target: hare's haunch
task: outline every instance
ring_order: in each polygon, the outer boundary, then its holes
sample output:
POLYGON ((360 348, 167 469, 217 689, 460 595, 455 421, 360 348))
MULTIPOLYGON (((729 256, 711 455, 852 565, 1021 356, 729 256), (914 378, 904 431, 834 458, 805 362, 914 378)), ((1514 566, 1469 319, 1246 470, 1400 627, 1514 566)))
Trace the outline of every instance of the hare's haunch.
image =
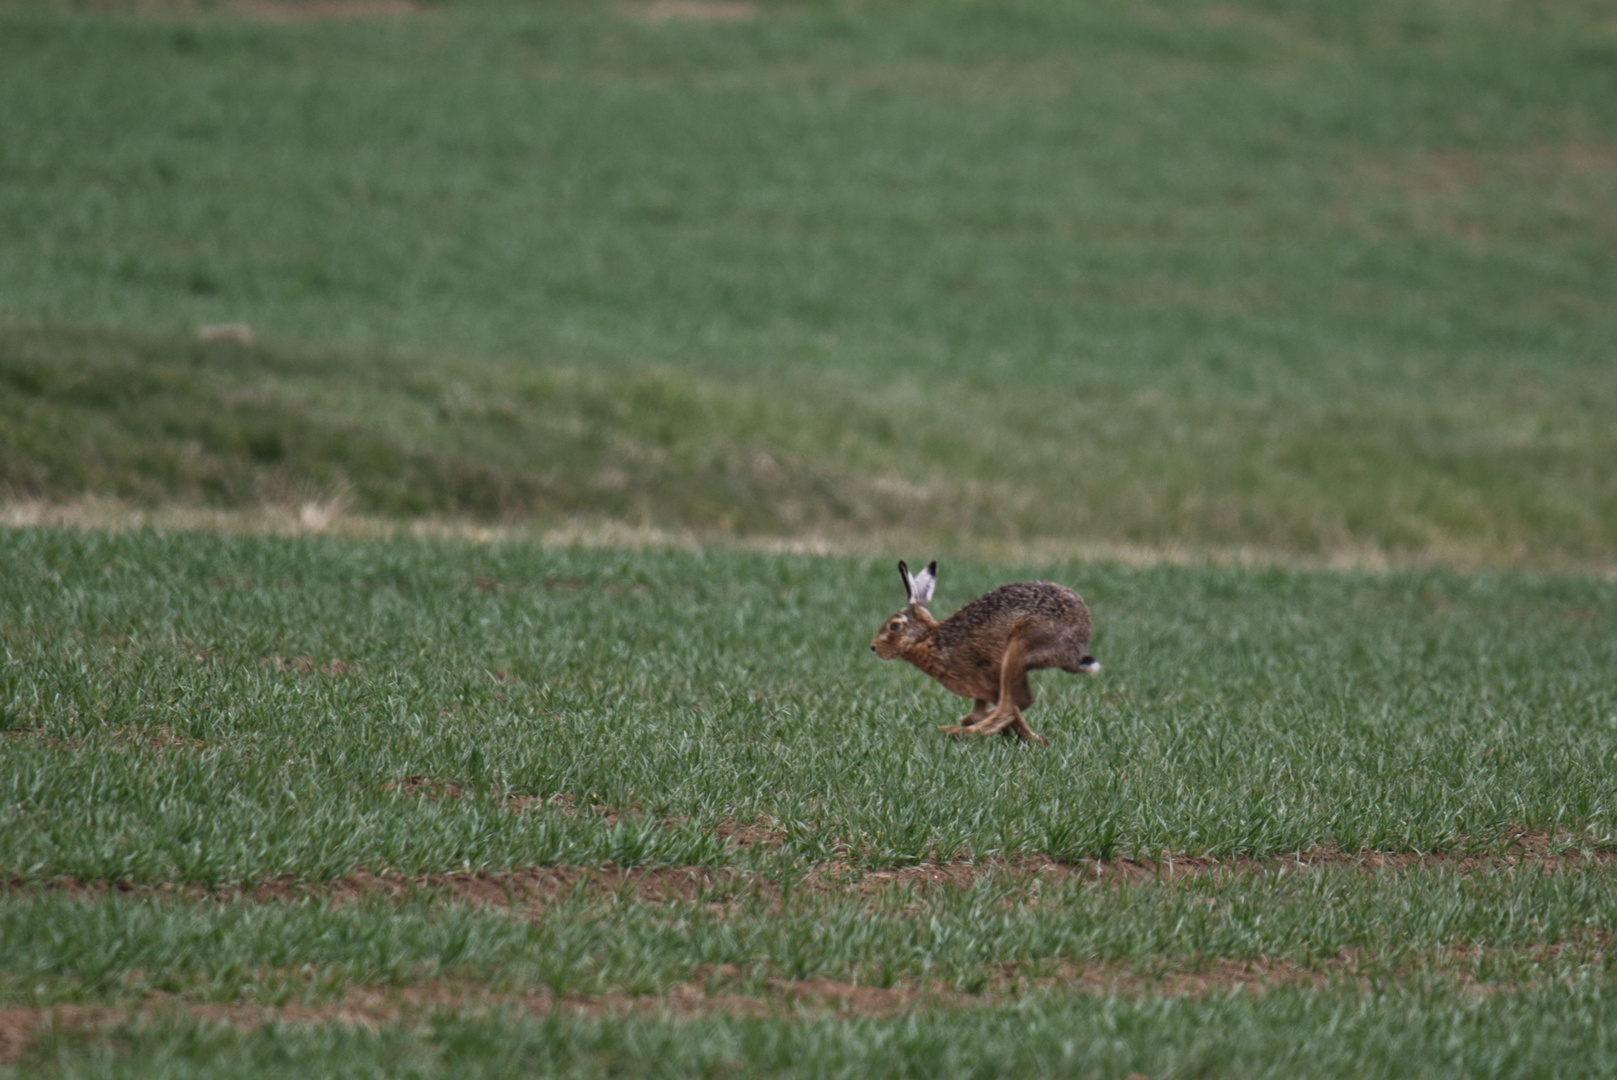
POLYGON ((923 605, 931 600, 936 581, 936 561, 914 577, 903 560, 897 564, 907 592, 908 605, 887 619, 870 646, 881 659, 903 658, 953 692, 974 701, 974 709, 957 723, 938 729, 956 738, 1000 733, 1047 745, 1047 740, 1031 731, 1020 713, 1035 701, 1027 680, 1028 671, 1053 667, 1084 675, 1097 671, 1101 665, 1086 652, 1090 637, 1090 614, 1083 600, 1069 588, 1048 582, 1019 582, 1001 586, 965 605, 945 621, 936 621, 923 605))

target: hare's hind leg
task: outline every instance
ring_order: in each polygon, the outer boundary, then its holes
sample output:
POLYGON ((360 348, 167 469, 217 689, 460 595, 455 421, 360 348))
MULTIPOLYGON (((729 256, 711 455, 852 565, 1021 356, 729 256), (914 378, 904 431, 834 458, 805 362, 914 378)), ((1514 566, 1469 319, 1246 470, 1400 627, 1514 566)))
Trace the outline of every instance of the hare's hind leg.
POLYGON ((973 735, 990 735, 1010 729, 1021 739, 1047 745, 1047 740, 1031 731, 1021 714, 1020 705, 1032 703, 1032 694, 1027 682, 1028 659, 1026 642, 1020 637, 1013 637, 1008 644, 1002 661, 1000 697, 993 714, 970 729, 973 735))
POLYGON ((1031 731, 1020 711, 1029 707, 1036 701, 1025 672, 1020 680, 1012 689, 1011 701, 1016 711, 1014 718, 1010 724, 1001 730, 1001 735, 1008 737, 1015 737, 1025 742, 1036 742, 1042 745, 1048 745, 1048 740, 1031 731))
POLYGON ((972 727, 987 718, 990 714, 994 703, 985 699, 974 699, 974 709, 954 725, 945 725, 938 727, 939 731, 953 737, 967 737, 973 734, 972 727))

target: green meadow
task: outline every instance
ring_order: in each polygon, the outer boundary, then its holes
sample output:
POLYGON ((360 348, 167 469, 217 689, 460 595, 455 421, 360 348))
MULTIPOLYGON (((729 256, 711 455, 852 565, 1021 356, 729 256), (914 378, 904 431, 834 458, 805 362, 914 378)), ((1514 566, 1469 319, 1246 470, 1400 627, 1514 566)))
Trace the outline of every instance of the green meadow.
MULTIPOLYGON (((1617 884, 1610 771, 1617 753, 1616 586, 1593 578, 1416 570, 1385 574, 1073 564, 1038 569, 1083 588, 1096 614, 1099 676, 1041 675, 1030 720, 1053 745, 948 741, 932 730, 963 708, 912 669, 874 659, 865 638, 902 593, 886 561, 744 553, 724 548, 632 552, 496 544, 26 529, 4 532, 0 622, 5 631, 0 1009, 46 1023, 18 1059, 28 1075, 129 1075, 421 1068, 411 1075, 697 1073, 736 1066, 772 1073, 1123 1075, 1131 1071, 1306 1074, 1422 1068, 1529 1075, 1575 1046, 1598 1075, 1617 884), (1364 862, 1363 852, 1427 854, 1411 863, 1364 862), (534 892, 548 867, 562 887, 534 892)), ((967 563, 942 569, 939 610, 1034 567, 967 563)))
MULTIPOLYGON (((1081 588, 1094 609, 1102 674, 1090 680, 1043 672, 1031 723, 1055 741, 1050 753, 946 740, 932 730, 970 708, 904 664, 877 661, 866 644, 884 616, 904 602, 897 572, 884 563, 711 551, 613 552, 497 546, 27 531, 4 533, 8 806, 0 859, 19 878, 244 885, 285 876, 318 882, 360 868, 411 875, 549 864, 724 865, 734 860, 715 837, 721 824, 765 820, 782 834, 769 850, 782 866, 843 861, 870 868, 1030 854, 1064 861, 1169 855, 1264 856, 1317 849, 1413 851, 1506 845, 1522 829, 1607 846, 1617 840, 1610 774, 1617 760, 1617 586, 1593 580, 1412 572, 1382 576, 1200 568, 1042 567, 1081 588)), ((940 613, 1033 567, 942 566, 940 613)))
POLYGON ((1617 893, 1617 9, 1602 1, 807 0, 730 3, 467 0, 14 0, 0 5, 0 516, 0 713, 0 1076, 1614 1076, 1611 952, 1617 893), (1029 723, 1051 746, 939 736, 968 705, 866 644, 901 599, 897 557, 940 560, 938 616, 1010 579, 1061 580, 1092 606, 1099 675, 1036 674, 1029 723))

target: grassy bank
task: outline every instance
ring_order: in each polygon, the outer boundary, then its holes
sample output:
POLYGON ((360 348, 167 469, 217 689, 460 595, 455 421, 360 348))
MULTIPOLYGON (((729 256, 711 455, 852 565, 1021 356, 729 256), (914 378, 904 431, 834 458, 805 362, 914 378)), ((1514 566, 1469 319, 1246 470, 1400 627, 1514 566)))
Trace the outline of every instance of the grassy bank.
POLYGON ((1364 550, 1461 566, 1610 567, 1617 559, 1613 274, 1617 40, 1598 6, 1220 5, 765 4, 733 19, 654 18, 634 6, 453 4, 389 18, 286 18, 287 12, 10 4, 0 18, 0 320, 0 482, 15 498, 105 495, 229 506, 342 497, 363 513, 537 519, 582 515, 723 534, 835 534, 1241 546, 1316 554, 1364 550), (265 345, 197 345, 195 326, 246 321, 265 345))
POLYGON ((90 331, 0 332, 0 484, 14 497, 67 501, 93 494, 151 507, 171 502, 237 509, 320 501, 370 516, 458 518, 543 528, 582 518, 737 538, 782 537, 893 544, 901 537, 950 552, 989 544, 1249 548, 1280 558, 1378 560, 1478 567, 1609 569, 1617 558, 1617 440, 1597 401, 1511 408, 1502 403, 1363 400, 1350 404, 1263 397, 1223 402, 1116 389, 1069 397, 986 394, 950 382, 873 386, 847 375, 812 371, 715 377, 673 367, 601 370, 533 363, 446 361, 311 348, 267 347, 90 331))

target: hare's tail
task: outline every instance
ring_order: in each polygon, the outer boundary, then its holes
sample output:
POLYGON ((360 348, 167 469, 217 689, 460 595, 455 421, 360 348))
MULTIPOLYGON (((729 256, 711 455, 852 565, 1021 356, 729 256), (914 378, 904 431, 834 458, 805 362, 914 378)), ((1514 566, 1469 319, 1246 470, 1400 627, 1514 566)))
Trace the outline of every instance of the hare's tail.
POLYGON ((1092 674, 1099 671, 1101 667, 1100 662, 1092 656, 1084 654, 1070 670, 1075 673, 1086 674, 1092 674))

